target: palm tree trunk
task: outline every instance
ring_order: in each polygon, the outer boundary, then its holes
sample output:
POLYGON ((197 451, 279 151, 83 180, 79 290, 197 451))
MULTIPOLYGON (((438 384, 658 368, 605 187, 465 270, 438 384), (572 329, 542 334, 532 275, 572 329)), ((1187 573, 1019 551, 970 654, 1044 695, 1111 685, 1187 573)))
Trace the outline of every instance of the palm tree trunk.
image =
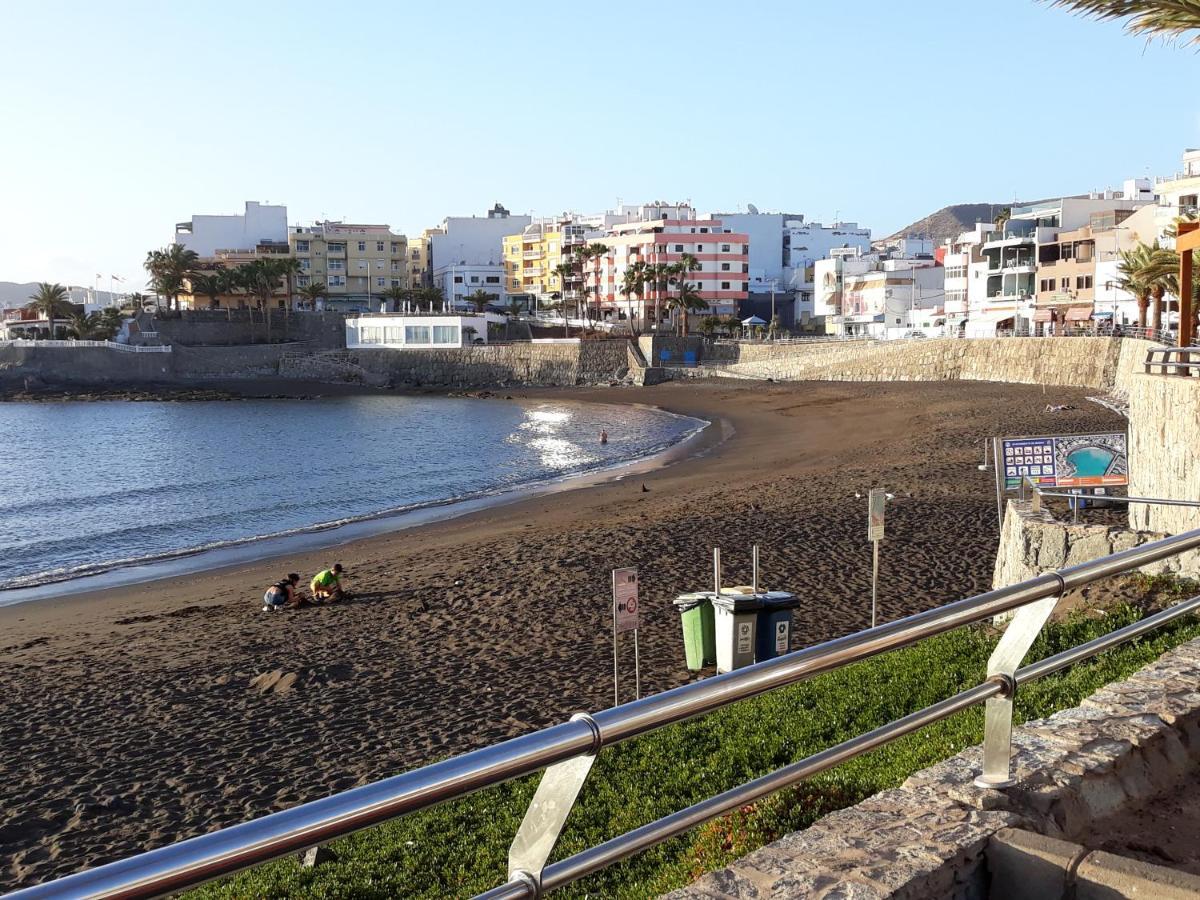
POLYGON ((1137 298, 1139 319, 1138 326, 1141 330, 1147 328, 1148 296, 1144 292, 1137 298))
POLYGON ((1156 338, 1162 327, 1162 311, 1164 290, 1160 287, 1155 287, 1153 297, 1154 301, 1153 316, 1153 327, 1156 338))

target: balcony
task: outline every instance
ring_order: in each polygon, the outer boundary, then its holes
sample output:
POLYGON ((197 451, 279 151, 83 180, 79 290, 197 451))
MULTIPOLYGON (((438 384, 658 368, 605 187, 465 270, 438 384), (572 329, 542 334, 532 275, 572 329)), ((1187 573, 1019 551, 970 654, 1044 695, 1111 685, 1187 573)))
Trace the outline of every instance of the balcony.
POLYGON ((333 245, 329 245, 326 255, 330 258, 340 258, 344 259, 346 256, 346 250, 345 246, 337 247, 333 245))
POLYGON ((525 250, 522 255, 524 259, 533 259, 540 258, 544 255, 539 248, 538 250, 525 250))

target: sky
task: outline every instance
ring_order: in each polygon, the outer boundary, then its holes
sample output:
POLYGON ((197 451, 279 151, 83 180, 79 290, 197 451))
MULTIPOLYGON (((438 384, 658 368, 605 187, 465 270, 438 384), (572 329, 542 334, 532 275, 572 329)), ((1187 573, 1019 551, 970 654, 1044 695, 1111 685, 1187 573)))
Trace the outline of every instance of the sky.
POLYGON ((482 214, 498 201, 516 213, 597 212, 623 202, 690 200, 700 211, 782 210, 820 221, 858 221, 883 236, 949 203, 995 202, 1083 192, 1134 177, 1174 173, 1185 146, 1200 146, 1200 57, 1194 51, 1126 36, 1119 25, 1083 19, 1033 0, 832 3, 825 0, 692 0, 687 4, 618 0, 599 5, 537 0, 410 2, 73 2, 0 0, 0 280, 91 284, 96 273, 121 276, 131 290, 144 283, 144 254, 173 240, 174 224, 197 214, 237 214, 247 199, 287 204, 292 224, 327 218, 387 223, 411 236, 451 215, 482 214))

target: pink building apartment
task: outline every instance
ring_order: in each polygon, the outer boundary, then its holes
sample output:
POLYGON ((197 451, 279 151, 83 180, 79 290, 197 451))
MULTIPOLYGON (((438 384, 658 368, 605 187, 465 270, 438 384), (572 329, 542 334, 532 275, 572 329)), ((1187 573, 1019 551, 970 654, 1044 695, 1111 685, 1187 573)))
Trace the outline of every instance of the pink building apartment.
POLYGON ((686 277, 710 307, 699 315, 737 315, 739 301, 747 298, 749 278, 749 236, 723 228, 720 220, 687 218, 690 208, 673 210, 685 218, 647 219, 613 226, 605 236, 596 240, 609 248, 609 253, 588 263, 584 278, 590 303, 599 309, 602 318, 650 322, 656 298, 664 319, 668 297, 677 293, 672 286, 647 286, 641 295, 621 293, 626 268, 635 262, 675 264, 688 252, 698 260, 698 267, 686 277))

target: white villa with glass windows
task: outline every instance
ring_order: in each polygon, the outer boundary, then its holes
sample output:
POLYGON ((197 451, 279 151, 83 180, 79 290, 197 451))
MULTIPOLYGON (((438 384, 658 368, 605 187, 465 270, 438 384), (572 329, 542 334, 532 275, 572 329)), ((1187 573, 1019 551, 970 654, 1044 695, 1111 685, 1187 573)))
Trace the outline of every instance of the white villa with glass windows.
POLYGON ((444 349, 487 343, 489 322, 502 323, 505 317, 491 314, 459 315, 370 314, 345 319, 347 349, 444 349))

